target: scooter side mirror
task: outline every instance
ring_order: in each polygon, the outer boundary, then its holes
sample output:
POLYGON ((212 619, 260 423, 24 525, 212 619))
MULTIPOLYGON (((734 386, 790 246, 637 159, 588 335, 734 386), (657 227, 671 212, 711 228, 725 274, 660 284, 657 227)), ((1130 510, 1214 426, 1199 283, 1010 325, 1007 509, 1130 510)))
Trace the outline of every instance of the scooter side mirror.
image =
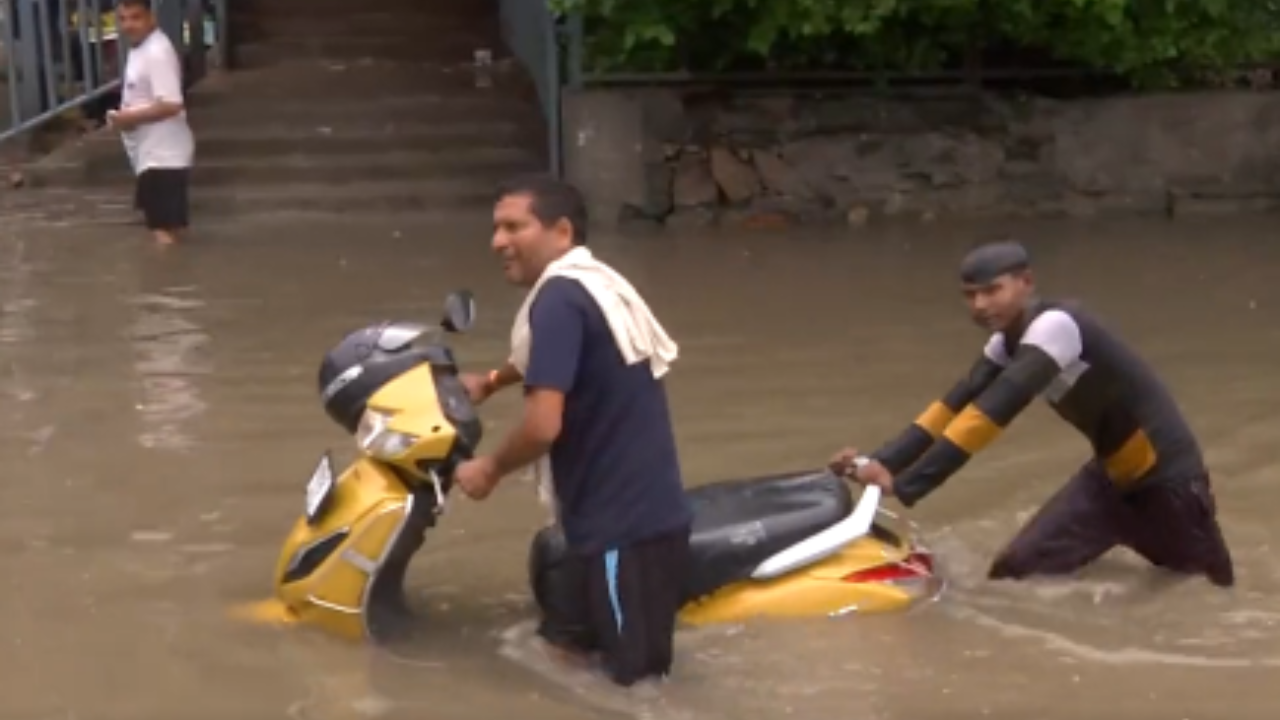
POLYGON ((444 305, 444 314, 440 324, 446 331, 456 333, 466 332, 474 325, 476 314, 476 304, 473 294, 468 290, 460 290, 451 293, 446 297, 444 305))

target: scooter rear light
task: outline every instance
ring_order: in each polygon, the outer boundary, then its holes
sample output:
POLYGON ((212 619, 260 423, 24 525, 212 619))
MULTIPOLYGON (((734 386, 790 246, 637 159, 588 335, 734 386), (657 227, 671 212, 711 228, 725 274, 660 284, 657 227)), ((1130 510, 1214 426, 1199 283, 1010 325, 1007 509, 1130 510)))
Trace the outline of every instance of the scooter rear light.
POLYGON ((844 577, 843 581, 853 583, 888 582, 916 580, 933 577, 933 564, 931 556, 925 553, 914 552, 910 554, 906 559, 888 564, 854 572, 844 577))

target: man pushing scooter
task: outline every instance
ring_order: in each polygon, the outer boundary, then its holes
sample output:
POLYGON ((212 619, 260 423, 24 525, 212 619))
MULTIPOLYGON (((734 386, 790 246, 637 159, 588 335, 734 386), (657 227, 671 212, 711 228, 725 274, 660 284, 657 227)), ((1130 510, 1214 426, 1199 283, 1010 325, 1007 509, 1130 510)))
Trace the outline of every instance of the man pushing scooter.
POLYGON ((1129 547, 1155 565, 1177 573, 1206 576, 1216 586, 1234 585, 1233 563, 1216 518, 1216 507, 1201 449, 1171 395, 1149 366, 1116 336, 1080 309, 1039 299, 1026 250, 1018 243, 1006 242, 981 246, 967 255, 960 268, 962 290, 974 322, 993 333, 971 371, 900 434, 871 455, 872 461, 855 468, 856 449, 841 450, 830 462, 832 470, 878 486, 910 507, 940 486, 975 454, 990 444, 1038 394, 1044 396, 1056 413, 1088 438, 1094 454, 1037 513, 993 562, 988 575, 993 579, 1020 579, 1035 575, 1069 575, 1118 545, 1129 547))

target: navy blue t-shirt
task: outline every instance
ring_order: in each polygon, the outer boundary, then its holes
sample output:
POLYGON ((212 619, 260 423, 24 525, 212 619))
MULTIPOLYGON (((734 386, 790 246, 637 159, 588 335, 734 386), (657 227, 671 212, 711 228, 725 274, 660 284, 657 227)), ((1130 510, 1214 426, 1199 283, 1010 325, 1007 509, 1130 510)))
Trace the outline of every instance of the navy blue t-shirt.
POLYGON ((549 452, 561 520, 569 546, 577 552, 602 552, 689 526, 693 517, 684 492, 664 383, 654 378, 648 361, 626 366, 604 314, 586 289, 575 280, 557 277, 544 282, 530 311, 531 350, 525 378, 525 387, 554 389, 565 393, 565 407, 560 435, 549 452))

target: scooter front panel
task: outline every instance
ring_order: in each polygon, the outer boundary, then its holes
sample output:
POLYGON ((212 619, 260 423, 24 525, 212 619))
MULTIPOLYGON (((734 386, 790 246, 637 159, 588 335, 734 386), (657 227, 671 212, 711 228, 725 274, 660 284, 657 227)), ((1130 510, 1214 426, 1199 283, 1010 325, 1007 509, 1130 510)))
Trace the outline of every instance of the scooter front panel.
POLYGON ((391 468, 363 457, 345 471, 335 487, 333 499, 319 523, 312 527, 302 518, 295 525, 282 552, 276 575, 276 595, 296 622, 316 626, 334 634, 354 639, 362 639, 368 635, 367 619, 369 598, 373 584, 405 527, 413 505, 413 497, 391 468), (299 567, 299 558, 307 559, 306 567, 299 567))
POLYGON ((389 501, 373 511, 352 529, 347 540, 337 547, 312 575, 300 581, 280 586, 279 596, 296 614, 301 623, 319 626, 329 632, 354 639, 364 638, 367 634, 366 620, 371 587, 406 523, 412 501, 407 495, 403 501, 389 501))

